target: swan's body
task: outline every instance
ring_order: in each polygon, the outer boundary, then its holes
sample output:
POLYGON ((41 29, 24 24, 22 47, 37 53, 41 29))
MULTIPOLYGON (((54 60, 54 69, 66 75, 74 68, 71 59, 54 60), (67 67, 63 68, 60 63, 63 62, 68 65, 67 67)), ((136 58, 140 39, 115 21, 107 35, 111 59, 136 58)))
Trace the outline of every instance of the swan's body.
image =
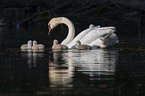
MULTIPOLYGON (((75 29, 73 23, 68 19, 64 17, 57 17, 59 18, 55 18, 51 19, 49 23, 48 22, 49 29, 53 29, 54 28, 59 24, 65 24, 69 27, 68 28, 69 31, 67 36, 66 39, 63 40, 61 44, 68 46, 68 48, 71 48, 74 44, 75 46, 76 40, 77 42, 79 40, 82 44, 86 44, 91 46, 96 45, 102 48, 110 46, 112 46, 118 42, 118 38, 116 34, 114 33, 115 31, 115 27, 98 27, 98 26, 96 27, 92 25, 91 24, 89 28, 85 30, 80 33, 74 38, 75 34, 75 29), (106 34, 106 36, 109 36, 102 39, 99 38, 104 35, 106 34), (109 34, 111 35, 108 35, 109 34), (110 41, 107 41, 108 40, 110 41), (107 42, 109 43, 106 43, 107 42)), ((50 33, 50 30, 49 31, 50 33)))
POLYGON ((33 41, 33 44, 32 49, 35 50, 43 50, 45 46, 42 44, 37 44, 37 41, 33 41))
POLYGON ((78 41, 76 43, 76 49, 84 50, 87 49, 92 49, 91 46, 85 45, 81 45, 81 43, 82 42, 78 41))
POLYGON ((22 46, 20 47, 22 51, 23 50, 30 50, 32 47, 32 41, 30 39, 27 43, 27 44, 20 45, 22 46))
POLYGON ((69 48, 65 45, 59 44, 58 45, 58 40, 54 40, 53 43, 52 49, 55 50, 65 50, 69 48))

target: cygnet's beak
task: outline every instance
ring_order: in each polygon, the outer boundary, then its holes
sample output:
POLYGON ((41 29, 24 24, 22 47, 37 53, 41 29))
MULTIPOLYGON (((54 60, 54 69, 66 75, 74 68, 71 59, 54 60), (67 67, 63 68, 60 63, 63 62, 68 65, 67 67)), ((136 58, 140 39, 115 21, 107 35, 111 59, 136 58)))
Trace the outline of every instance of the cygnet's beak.
POLYGON ((48 35, 49 35, 52 28, 51 29, 50 25, 48 25, 48 29, 49 29, 48 35))

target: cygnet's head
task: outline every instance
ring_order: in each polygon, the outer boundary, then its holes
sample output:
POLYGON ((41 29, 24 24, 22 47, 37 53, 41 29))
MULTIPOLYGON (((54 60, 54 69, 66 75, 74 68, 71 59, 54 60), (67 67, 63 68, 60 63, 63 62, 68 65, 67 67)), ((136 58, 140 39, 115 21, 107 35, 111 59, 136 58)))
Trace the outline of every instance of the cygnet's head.
POLYGON ((33 45, 37 45, 37 41, 35 39, 33 42, 33 45))
POLYGON ((92 24, 90 24, 89 28, 93 28, 95 26, 92 24))
POLYGON ((53 42, 53 45, 57 45, 58 44, 58 40, 55 39, 53 42))
POLYGON ((32 45, 32 41, 30 39, 27 43, 28 45, 32 45))
POLYGON ((77 45, 81 45, 81 43, 79 40, 77 41, 76 42, 77 45))

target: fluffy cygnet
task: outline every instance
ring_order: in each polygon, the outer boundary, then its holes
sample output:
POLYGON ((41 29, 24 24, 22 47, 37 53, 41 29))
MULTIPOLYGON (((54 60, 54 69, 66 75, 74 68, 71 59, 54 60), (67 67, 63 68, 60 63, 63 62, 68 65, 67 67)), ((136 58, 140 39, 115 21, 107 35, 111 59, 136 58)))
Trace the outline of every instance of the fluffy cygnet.
POLYGON ((42 50, 46 47, 42 44, 37 44, 37 40, 36 42, 34 39, 32 49, 35 50, 42 50))
POLYGON ((58 45, 58 40, 54 40, 53 43, 52 49, 55 50, 65 50, 69 48, 65 45, 59 44, 58 45))
POLYGON ((27 44, 20 45, 22 46, 20 47, 22 51, 23 50, 28 50, 32 48, 32 41, 30 39, 27 43, 27 44))
POLYGON ((81 45, 81 42, 80 41, 76 41, 76 49, 84 50, 87 49, 92 49, 91 46, 87 45, 81 45))

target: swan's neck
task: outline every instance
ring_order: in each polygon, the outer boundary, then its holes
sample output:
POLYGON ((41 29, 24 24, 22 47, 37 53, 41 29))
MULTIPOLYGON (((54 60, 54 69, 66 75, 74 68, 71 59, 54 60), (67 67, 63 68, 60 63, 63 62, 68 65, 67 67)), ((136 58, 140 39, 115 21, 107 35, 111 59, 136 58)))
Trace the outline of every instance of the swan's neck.
POLYGON ((72 41, 75 35, 75 29, 73 24, 69 19, 63 18, 63 19, 60 23, 66 24, 68 27, 68 33, 67 37, 63 40, 61 44, 67 45, 68 43, 72 41))

